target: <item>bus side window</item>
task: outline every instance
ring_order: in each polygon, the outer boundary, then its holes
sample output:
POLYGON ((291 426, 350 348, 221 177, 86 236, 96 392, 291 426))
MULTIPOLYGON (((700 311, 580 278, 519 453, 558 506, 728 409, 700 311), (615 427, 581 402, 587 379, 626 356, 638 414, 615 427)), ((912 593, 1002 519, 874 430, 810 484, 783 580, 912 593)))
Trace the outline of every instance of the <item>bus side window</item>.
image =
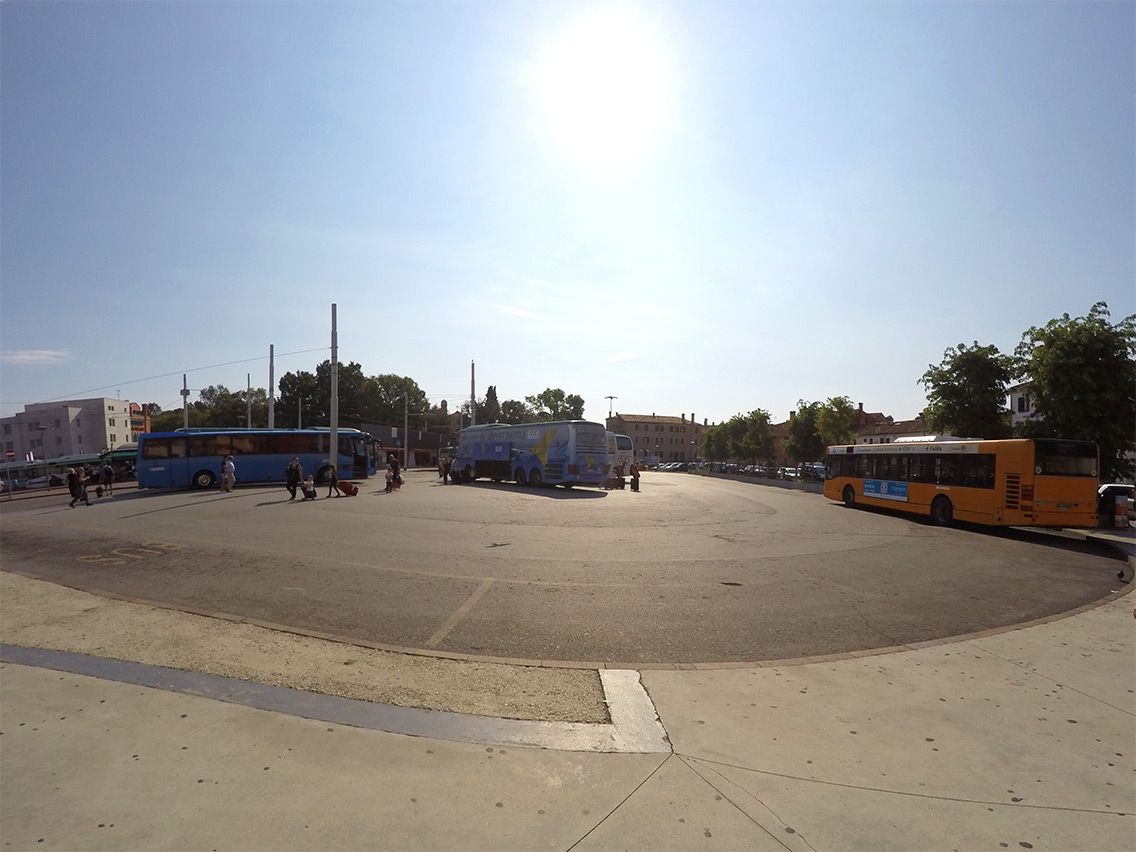
POLYGON ((170 440, 170 458, 186 458, 187 454, 187 446, 185 437, 175 437, 170 440))
POLYGON ((170 438, 149 438, 144 441, 142 449, 142 459, 147 460, 165 459, 170 457, 170 438))

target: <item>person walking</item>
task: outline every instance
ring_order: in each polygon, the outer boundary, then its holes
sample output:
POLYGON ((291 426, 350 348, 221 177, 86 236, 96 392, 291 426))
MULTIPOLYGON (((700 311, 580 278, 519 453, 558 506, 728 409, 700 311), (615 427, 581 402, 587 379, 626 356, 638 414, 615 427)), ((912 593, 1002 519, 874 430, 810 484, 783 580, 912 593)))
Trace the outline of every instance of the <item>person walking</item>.
POLYGON ((235 464, 233 455, 227 455, 223 461, 222 470, 222 492, 231 492, 235 482, 235 464))
POLYGON ((401 484, 399 477, 399 465, 397 460, 393 454, 389 454, 386 476, 386 493, 391 493, 397 486, 401 484))
POLYGON ((448 484, 448 479, 450 478, 451 470, 451 458, 445 457, 442 463, 442 477, 443 485, 448 484))
POLYGON ((82 500, 89 506, 89 498, 87 498, 84 487, 81 482, 81 477, 78 471, 73 467, 68 469, 66 480, 67 487, 72 497, 69 505, 73 508, 78 501, 82 500))
POLYGON ((295 500, 298 487, 303 479, 303 471, 300 463, 298 457, 294 457, 286 469, 286 487, 291 496, 289 500, 295 500))
POLYGON ((338 480, 337 468, 334 464, 329 467, 329 474, 328 478, 329 482, 329 486, 328 497, 334 496, 336 497, 340 496, 338 488, 338 480))
POLYGON ((104 493, 108 496, 113 496, 113 484, 115 476, 113 468, 109 461, 105 461, 99 470, 99 481, 102 486, 104 493))
POLYGON ((630 468, 631 484, 631 489, 634 493, 639 491, 640 477, 640 471, 638 461, 633 461, 630 468))
POLYGON ((91 475, 88 468, 85 466, 79 471, 77 471, 77 492, 71 504, 73 508, 75 503, 81 500, 85 505, 90 506, 89 496, 87 490, 91 475))

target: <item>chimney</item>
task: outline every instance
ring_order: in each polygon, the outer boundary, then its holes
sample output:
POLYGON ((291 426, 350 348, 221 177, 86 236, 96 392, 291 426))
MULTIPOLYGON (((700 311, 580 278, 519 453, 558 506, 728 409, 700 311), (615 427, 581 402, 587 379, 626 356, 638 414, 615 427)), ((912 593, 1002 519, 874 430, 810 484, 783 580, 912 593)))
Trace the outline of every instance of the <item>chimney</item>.
POLYGON ((691 422, 692 424, 696 422, 695 414, 693 411, 691 417, 691 422))
POLYGON ((863 404, 861 401, 858 405, 859 405, 859 412, 863 414, 864 409, 863 404))
POLYGON ((684 412, 681 416, 682 421, 685 425, 686 421, 685 414, 684 412))
POLYGON ((704 418, 704 427, 708 427, 708 419, 706 418, 704 418))

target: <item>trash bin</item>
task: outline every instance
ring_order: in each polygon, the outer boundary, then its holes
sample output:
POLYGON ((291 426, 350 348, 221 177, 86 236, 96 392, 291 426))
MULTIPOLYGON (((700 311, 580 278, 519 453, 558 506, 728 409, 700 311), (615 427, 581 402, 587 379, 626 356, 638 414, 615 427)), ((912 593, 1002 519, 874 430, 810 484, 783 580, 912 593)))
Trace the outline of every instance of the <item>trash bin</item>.
POLYGON ((1114 494, 1113 521, 1113 528, 1125 529, 1129 527, 1128 512, 1128 499, 1127 494, 1114 494))

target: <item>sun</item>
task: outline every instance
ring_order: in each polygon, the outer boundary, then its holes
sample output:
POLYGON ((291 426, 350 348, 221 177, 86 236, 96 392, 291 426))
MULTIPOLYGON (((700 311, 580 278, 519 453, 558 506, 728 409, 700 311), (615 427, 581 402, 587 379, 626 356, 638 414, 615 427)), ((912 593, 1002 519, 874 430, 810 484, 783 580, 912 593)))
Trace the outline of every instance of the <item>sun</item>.
POLYGON ((543 122, 558 150, 588 172, 608 173, 628 168, 647 155, 666 130, 672 84, 668 58, 659 40, 649 27, 629 10, 615 7, 589 11, 561 36, 546 45, 537 60, 533 81, 543 122))

